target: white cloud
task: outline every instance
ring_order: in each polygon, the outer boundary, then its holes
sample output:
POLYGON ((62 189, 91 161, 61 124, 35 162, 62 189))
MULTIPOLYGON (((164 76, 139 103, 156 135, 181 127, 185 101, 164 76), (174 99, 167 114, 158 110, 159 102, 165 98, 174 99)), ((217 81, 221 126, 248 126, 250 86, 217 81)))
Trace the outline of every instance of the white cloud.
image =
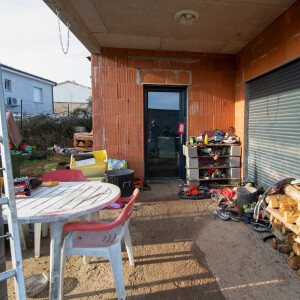
MULTIPOLYGON (((75 80, 79 83, 89 86, 91 85, 90 74, 90 62, 85 58, 91 54, 77 39, 71 32, 70 35, 70 46, 68 55, 63 54, 60 44, 57 17, 42 0, 18 0, 4 1, 2 0, 0 8, 0 30, 1 34, 0 47, 0 62, 15 68, 58 82, 69 80, 75 80)), ((63 41, 65 48, 67 43, 67 29, 65 25, 61 23, 63 41)))

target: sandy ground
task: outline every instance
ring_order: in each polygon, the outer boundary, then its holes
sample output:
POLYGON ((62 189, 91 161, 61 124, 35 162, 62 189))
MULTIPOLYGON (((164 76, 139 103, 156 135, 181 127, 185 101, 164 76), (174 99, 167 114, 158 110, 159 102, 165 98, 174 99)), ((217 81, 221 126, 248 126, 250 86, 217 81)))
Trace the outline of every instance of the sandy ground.
MULTIPOLYGON (((276 251, 271 247, 270 242, 263 243, 261 234, 254 232, 249 226, 231 221, 226 222, 215 218, 211 212, 216 205, 211 199, 203 200, 183 200, 176 195, 178 188, 179 181, 167 181, 162 183, 151 183, 152 191, 144 191, 139 195, 130 224, 130 228, 136 267, 130 267, 125 251, 123 251, 123 264, 127 299, 273 299, 300 299, 299 278, 296 273, 288 267, 286 256, 276 251)), ((116 294, 109 262, 103 259, 93 258, 89 265, 83 265, 81 256, 69 256, 66 263, 64 286, 64 299, 116 299, 116 294)), ((42 240, 41 258, 33 258, 33 234, 27 234, 28 250, 23 252, 23 260, 25 276, 40 272, 49 272, 49 237, 42 240)), ((100 213, 101 219, 109 219, 118 215, 120 211, 105 210, 100 213)), ((9 299, 15 299, 14 295, 13 280, 8 281, 9 299)), ((46 290, 34 299, 48 299, 48 291, 46 290)))

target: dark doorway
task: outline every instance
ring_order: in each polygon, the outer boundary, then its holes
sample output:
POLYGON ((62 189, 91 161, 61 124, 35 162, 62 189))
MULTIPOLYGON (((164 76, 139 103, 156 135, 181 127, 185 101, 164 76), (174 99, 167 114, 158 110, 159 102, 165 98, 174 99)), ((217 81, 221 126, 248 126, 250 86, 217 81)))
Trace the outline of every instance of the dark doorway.
POLYGON ((184 157, 182 153, 182 145, 185 141, 185 134, 181 134, 177 133, 178 129, 178 122, 186 123, 186 88, 170 87, 145 87, 144 93, 145 105, 145 177, 150 179, 161 178, 180 178, 184 179, 185 175, 184 165, 185 165, 184 157))

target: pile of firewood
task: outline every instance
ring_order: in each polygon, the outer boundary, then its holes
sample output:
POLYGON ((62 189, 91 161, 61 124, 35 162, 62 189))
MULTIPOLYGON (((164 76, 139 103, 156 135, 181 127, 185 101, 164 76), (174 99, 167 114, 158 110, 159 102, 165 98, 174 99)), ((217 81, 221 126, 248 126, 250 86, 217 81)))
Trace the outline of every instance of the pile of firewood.
POLYGON ((89 152, 93 151, 93 131, 90 133, 74 133, 73 145, 75 146, 75 150, 76 150, 79 152, 89 152))
POLYGON ((270 221, 273 222, 274 235, 277 237, 272 240, 273 247, 281 252, 289 255, 288 261, 290 267, 298 271, 298 275, 300 276, 300 187, 297 185, 287 185, 284 189, 284 194, 270 195, 265 199, 268 204, 267 210, 271 215, 270 221))

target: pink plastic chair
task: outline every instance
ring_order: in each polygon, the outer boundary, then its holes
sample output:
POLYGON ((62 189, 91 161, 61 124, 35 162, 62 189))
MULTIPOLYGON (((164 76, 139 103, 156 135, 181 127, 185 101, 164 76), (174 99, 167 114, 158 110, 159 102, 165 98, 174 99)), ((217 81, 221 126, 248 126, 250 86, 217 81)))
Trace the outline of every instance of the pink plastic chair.
POLYGON ((70 182, 83 182, 90 181, 85 177, 84 177, 81 170, 75 170, 68 169, 64 170, 58 170, 46 173, 42 175, 42 181, 44 182, 51 181, 70 182))
MULTIPOLYGON (((58 170, 46 173, 42 175, 42 178, 43 182, 51 181, 70 182, 83 182, 90 181, 85 177, 84 177, 81 170, 71 170, 65 169, 67 170, 58 170)), ((44 223, 43 225, 41 223, 35 223, 34 226, 34 247, 35 257, 40 257, 40 251, 41 235, 43 231, 43 237, 48 235, 47 234, 48 228, 48 223, 44 223)))
POLYGON ((124 239, 129 260, 131 266, 134 266, 134 261, 131 240, 128 226, 133 209, 134 203, 139 193, 139 189, 135 189, 131 197, 125 198, 120 198, 121 201, 128 201, 128 203, 125 207, 120 215, 114 222, 106 224, 98 222, 77 222, 66 224, 62 230, 71 232, 69 234, 64 240, 61 262, 60 291, 60 299, 63 299, 63 284, 65 260, 68 255, 78 255, 100 257, 106 258, 110 261, 118 299, 125 299, 125 290, 123 270, 121 248, 121 242, 124 237, 124 239))

